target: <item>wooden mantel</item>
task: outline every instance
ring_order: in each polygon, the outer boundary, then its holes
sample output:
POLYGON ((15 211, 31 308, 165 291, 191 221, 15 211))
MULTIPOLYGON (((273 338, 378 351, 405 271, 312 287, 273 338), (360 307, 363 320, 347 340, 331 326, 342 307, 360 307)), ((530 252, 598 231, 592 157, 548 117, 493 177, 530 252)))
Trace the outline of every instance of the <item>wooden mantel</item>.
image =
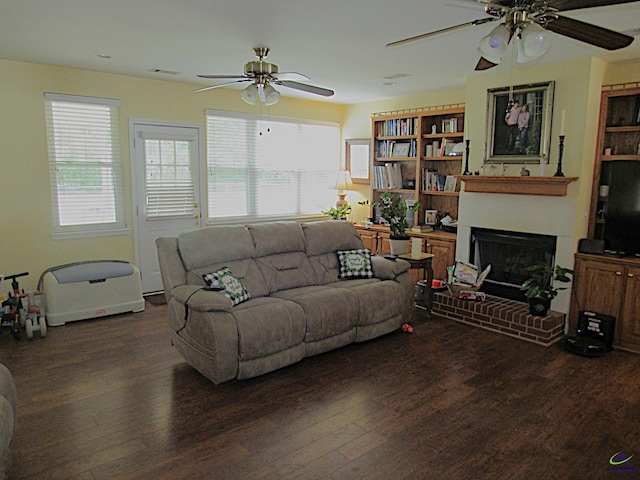
POLYGON ((465 183, 464 192, 507 194, 535 195, 552 196, 566 196, 568 184, 577 180, 579 177, 557 177, 553 176, 549 177, 531 176, 490 176, 464 175, 459 177, 465 183))

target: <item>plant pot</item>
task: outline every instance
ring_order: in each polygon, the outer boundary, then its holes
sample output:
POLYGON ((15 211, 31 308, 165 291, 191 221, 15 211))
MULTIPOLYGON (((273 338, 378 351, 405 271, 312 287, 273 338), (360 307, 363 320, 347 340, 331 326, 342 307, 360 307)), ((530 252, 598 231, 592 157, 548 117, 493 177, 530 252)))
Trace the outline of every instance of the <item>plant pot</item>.
POLYGON ((550 308, 551 300, 546 298, 535 297, 528 299, 529 311, 531 315, 540 316, 545 316, 550 308))
POLYGON ((410 237, 402 238, 395 238, 391 237, 389 240, 390 244, 391 254, 396 255, 400 255, 404 254, 409 253, 410 241, 410 237))

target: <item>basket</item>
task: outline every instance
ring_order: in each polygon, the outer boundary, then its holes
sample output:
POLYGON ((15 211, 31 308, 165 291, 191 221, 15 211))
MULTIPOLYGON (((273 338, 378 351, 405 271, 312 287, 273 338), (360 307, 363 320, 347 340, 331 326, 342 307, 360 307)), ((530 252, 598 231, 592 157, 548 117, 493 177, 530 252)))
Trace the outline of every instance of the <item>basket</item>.
POLYGON ((459 298, 459 293, 462 291, 471 291, 475 292, 479 290, 480 286, 476 285, 465 284, 459 283, 447 283, 446 286, 448 291, 451 296, 455 298, 459 298))

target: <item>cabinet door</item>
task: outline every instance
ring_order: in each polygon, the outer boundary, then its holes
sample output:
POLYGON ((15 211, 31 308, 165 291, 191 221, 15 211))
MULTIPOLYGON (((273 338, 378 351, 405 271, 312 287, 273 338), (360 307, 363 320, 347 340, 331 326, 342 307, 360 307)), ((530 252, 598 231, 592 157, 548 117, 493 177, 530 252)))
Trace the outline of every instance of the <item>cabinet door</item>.
POLYGON ((363 242, 365 248, 369 249, 373 255, 377 250, 377 236, 376 232, 372 232, 365 229, 357 229, 358 232, 363 242))
POLYGON ((433 278, 445 280, 447 279, 447 267, 453 265, 455 261, 455 243, 449 241, 429 238, 428 243, 427 251, 435 256, 432 261, 433 278))
POLYGON ((391 252, 390 244, 389 239, 389 234, 385 233, 379 233, 378 236, 378 251, 377 253, 381 255, 390 254, 391 252))
POLYGON ((640 267, 627 267, 625 274, 626 283, 625 288, 623 311, 621 316, 620 335, 619 342, 621 346, 629 348, 636 351, 640 351, 640 267))
POLYGON ((578 274, 575 279, 577 296, 578 301, 577 306, 581 311, 590 311, 615 316, 617 325, 620 323, 621 303, 623 297, 625 279, 623 275, 626 267, 613 263, 585 260, 578 264, 578 274))

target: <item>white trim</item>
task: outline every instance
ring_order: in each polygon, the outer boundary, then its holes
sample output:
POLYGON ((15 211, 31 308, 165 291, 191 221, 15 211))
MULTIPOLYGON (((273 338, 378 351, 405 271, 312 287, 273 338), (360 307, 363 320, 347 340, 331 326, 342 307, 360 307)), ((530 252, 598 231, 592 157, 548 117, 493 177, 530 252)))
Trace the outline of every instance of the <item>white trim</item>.
POLYGON ((80 103, 95 104, 109 106, 113 106, 120 107, 122 102, 118 99, 114 99, 95 97, 81 96, 64 94, 60 94, 45 92, 44 96, 46 100, 56 101, 73 102, 80 103))

